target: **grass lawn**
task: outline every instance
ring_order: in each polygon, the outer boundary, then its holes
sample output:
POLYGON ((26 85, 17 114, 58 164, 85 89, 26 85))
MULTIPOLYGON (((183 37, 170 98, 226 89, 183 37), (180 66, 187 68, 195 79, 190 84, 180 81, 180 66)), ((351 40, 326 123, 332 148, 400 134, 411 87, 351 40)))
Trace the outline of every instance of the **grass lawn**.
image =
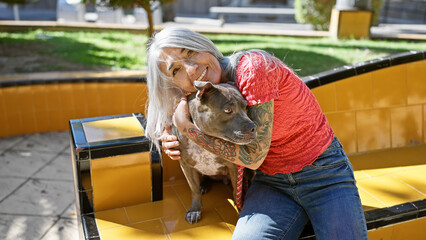
MULTIPOLYGON (((146 36, 121 32, 46 32, 39 29, 24 33, 14 33, 0 32, 0 74, 55 71, 99 70, 142 69, 146 67, 145 52, 146 36)), ((378 58, 401 52, 412 50, 426 50, 426 42, 390 41, 374 40, 333 40, 329 38, 300 38, 273 36, 234 35, 205 35, 213 41, 225 56, 239 50, 256 48, 265 50, 272 53, 277 57, 281 59, 301 76, 306 76, 341 66, 378 58)))

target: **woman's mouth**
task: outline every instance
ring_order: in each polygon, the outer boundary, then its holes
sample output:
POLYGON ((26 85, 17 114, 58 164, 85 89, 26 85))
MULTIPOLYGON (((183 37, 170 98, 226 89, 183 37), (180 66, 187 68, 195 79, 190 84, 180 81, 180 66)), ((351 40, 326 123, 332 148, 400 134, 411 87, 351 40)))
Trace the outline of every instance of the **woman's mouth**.
POLYGON ((202 73, 198 79, 195 81, 202 81, 202 80, 206 74, 207 73, 207 69, 209 68, 206 68, 202 73))

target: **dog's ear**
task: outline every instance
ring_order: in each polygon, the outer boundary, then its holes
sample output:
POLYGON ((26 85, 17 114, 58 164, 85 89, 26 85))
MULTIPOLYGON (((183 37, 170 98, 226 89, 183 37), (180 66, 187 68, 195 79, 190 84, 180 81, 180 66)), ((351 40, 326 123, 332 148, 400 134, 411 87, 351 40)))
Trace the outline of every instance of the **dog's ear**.
POLYGON ((209 82, 201 81, 194 81, 194 86, 198 91, 196 96, 200 99, 207 90, 213 87, 213 84, 209 82))

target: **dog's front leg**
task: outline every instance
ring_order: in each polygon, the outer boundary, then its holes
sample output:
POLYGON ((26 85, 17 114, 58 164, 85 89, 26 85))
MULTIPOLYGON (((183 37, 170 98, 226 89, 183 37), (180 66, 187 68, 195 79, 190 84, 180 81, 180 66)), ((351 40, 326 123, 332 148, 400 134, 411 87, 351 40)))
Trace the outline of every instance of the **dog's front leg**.
POLYGON ((181 166, 188 183, 192 193, 192 203, 190 208, 186 214, 185 219, 191 224, 195 222, 198 222, 201 218, 201 208, 202 210, 201 193, 200 188, 201 174, 196 170, 190 167, 183 164, 181 166))

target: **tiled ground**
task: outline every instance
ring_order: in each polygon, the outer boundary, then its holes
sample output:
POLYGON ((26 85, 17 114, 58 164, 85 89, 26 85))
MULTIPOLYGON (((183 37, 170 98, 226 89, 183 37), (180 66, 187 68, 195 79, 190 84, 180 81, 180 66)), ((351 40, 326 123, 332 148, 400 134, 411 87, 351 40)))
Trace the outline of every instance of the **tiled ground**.
POLYGON ((0 239, 9 240, 24 240, 28 239, 35 240, 73 240, 78 239, 77 221, 75 213, 75 200, 69 144, 69 134, 67 130, 63 132, 57 132, 26 135, 16 137, 0 138, 0 239))

